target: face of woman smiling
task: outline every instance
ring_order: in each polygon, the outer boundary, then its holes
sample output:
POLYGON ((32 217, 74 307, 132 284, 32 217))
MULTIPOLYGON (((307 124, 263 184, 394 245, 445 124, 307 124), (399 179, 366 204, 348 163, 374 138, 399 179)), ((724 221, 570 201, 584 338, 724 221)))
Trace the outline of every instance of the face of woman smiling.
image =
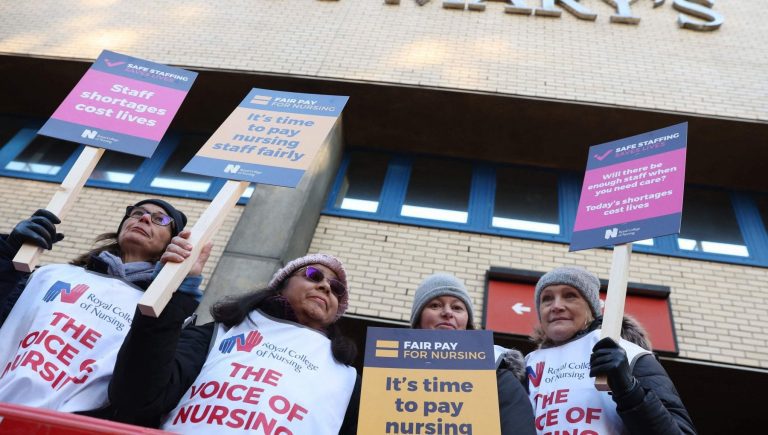
POLYGON ((422 329, 437 329, 460 330, 466 330, 469 316, 465 304, 459 299, 455 297, 446 295, 437 297, 429 301, 423 308, 420 316, 419 327, 422 329))
POLYGON ((543 289, 540 296, 540 317, 541 325, 547 337, 556 344, 562 343, 570 339, 578 332, 585 328, 593 318, 589 305, 578 290, 568 285, 552 285, 543 289))
POLYGON ((305 326, 318 330, 323 330, 334 322, 338 309, 338 299, 331 290, 328 279, 338 279, 334 272, 325 266, 313 263, 312 267, 321 271, 326 278, 319 282, 315 282, 305 277, 305 268, 301 268, 287 280, 281 294, 287 299, 300 323, 305 326))

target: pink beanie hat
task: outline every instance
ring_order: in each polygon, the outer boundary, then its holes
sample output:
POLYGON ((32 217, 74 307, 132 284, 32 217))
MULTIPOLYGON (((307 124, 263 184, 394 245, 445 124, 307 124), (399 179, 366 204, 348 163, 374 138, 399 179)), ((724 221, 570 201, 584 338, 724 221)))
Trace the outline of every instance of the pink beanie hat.
POLYGON ((293 274, 297 270, 305 266, 316 264, 320 264, 329 268, 335 273, 338 280, 343 284, 347 291, 338 299, 338 308, 336 316, 336 321, 340 318, 348 308, 348 303, 349 289, 347 284, 346 273, 340 260, 329 254, 318 253, 316 254, 311 254, 292 260, 274 274, 268 285, 268 289, 273 290, 277 290, 285 280, 293 274))

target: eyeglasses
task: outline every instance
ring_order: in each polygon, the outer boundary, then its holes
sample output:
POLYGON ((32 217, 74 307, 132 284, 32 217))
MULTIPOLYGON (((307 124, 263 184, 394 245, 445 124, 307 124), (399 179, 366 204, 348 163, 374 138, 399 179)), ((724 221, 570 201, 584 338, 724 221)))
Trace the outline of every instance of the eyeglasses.
POLYGON ((150 214, 151 222, 157 225, 162 226, 167 226, 171 224, 174 220, 169 216, 161 212, 151 212, 141 207, 131 206, 126 207, 126 217, 129 218, 140 219, 146 214, 150 214))
MULTIPOLYGON (((326 279, 326 277, 322 271, 312 266, 308 266, 299 270, 298 274, 302 272, 304 277, 312 282, 319 283, 326 279)), ((331 291, 337 298, 340 298, 346 294, 346 288, 342 282, 338 280, 330 278, 327 278, 331 291)))

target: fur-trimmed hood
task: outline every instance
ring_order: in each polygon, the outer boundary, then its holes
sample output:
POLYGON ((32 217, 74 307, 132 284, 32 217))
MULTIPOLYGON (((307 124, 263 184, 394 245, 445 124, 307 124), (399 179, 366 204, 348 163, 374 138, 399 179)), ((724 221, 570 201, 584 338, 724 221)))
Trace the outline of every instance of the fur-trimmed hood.
POLYGON ((503 349, 497 359, 498 363, 497 371, 502 369, 511 371, 516 378, 522 380, 526 379, 525 364, 525 360, 523 355, 518 349, 508 349, 497 346, 496 348, 499 350, 503 349))
MULTIPOLYGON (((647 350, 651 351, 651 343, 646 331, 640 323, 633 317, 628 315, 624 315, 622 325, 621 337, 626 340, 639 346, 647 350)), ((553 347, 557 346, 548 339, 539 325, 535 329, 531 339, 536 344, 539 349, 553 347)), ((602 317, 598 317, 585 329, 576 333, 568 342, 569 342, 591 332, 596 329, 600 328, 602 324, 602 317)))

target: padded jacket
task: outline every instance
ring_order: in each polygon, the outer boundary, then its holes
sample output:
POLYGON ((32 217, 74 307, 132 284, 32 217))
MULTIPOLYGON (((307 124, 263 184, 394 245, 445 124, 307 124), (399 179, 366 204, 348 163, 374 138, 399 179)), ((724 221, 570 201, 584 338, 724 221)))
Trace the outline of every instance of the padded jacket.
MULTIPOLYGON (((639 357, 631 368, 633 375, 638 381, 633 390, 619 398, 612 396, 617 406, 616 410, 629 433, 640 435, 664 435, 697 434, 696 429, 672 381, 654 354, 646 354, 639 357)), ((633 317, 625 316, 622 325, 621 337, 648 350, 650 345, 642 327, 633 317)), ((598 318, 586 329, 576 334, 571 340, 574 340, 593 331, 601 326, 602 318, 598 318)), ((553 347, 551 343, 546 342, 537 337, 540 347, 553 347)))

